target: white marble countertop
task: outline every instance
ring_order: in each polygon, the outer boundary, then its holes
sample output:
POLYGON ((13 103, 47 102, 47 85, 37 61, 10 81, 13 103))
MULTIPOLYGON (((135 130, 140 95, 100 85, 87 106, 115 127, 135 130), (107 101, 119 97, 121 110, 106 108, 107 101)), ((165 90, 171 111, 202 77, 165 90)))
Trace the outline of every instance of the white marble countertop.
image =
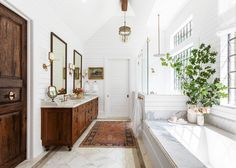
POLYGON ((180 168, 200 168, 204 167, 213 168, 236 168, 236 158, 235 160, 236 152, 236 145, 235 136, 227 132, 212 126, 208 125, 201 127, 193 124, 183 125, 171 124, 166 121, 145 121, 145 124, 149 129, 154 138, 160 143, 168 155, 176 165, 180 168))
POLYGON ((84 98, 82 99, 76 99, 72 100, 70 99, 64 102, 50 102, 42 101, 41 104, 41 108, 74 108, 90 101, 94 99, 98 98, 98 96, 92 95, 88 96, 84 96, 84 98))

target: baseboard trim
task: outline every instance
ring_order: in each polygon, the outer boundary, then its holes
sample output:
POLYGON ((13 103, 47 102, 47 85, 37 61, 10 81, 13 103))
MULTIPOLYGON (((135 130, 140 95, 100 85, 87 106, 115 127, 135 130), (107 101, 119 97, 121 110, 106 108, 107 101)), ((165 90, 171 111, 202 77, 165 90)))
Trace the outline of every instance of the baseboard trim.
POLYGON ((137 154, 139 159, 140 167, 142 168, 146 168, 146 167, 142 153, 137 139, 136 137, 136 146, 137 154))
POLYGON ((47 152, 49 153, 46 154, 38 161, 31 167, 33 168, 39 168, 43 166, 56 152, 61 148, 59 147, 55 147, 51 150, 47 152))

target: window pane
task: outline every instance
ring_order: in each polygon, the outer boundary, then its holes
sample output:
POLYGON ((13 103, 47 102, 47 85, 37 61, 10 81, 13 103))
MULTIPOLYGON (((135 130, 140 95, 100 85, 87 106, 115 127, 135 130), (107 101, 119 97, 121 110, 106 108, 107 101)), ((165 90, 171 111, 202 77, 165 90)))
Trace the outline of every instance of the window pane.
POLYGON ((190 21, 182 27, 176 34, 175 33, 172 40, 172 44, 173 44, 173 42, 175 47, 182 43, 183 42, 187 39, 192 35, 192 21, 190 21))
POLYGON ((236 105, 236 32, 234 33, 229 34, 228 39, 228 51, 229 49, 228 57, 229 63, 228 61, 229 71, 229 79, 228 83, 229 91, 228 101, 230 105, 236 105))
POLYGON ((235 33, 231 33, 230 35, 230 39, 235 38, 236 36, 236 31, 235 33))
POLYGON ((236 39, 229 41, 229 55, 233 55, 236 54, 236 39))
POLYGON ((229 58, 229 71, 231 72, 232 71, 236 71, 236 56, 232 56, 230 57, 229 58))
POLYGON ((229 88, 236 88, 236 71, 235 73, 230 73, 229 76, 230 74, 229 79, 229 88))
POLYGON ((234 105, 236 105, 236 89, 230 89, 229 92, 229 104, 234 105))

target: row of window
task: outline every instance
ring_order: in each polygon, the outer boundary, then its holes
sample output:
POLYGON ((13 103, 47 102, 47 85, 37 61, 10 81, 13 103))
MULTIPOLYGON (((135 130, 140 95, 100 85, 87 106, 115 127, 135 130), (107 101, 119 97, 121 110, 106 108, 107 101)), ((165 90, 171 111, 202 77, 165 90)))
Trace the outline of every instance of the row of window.
POLYGON ((180 44, 190 37, 192 36, 192 20, 190 21, 184 26, 183 25, 183 29, 182 27, 181 30, 177 32, 174 36, 174 47, 178 46, 180 44))
MULTIPOLYGON (((179 60, 183 63, 182 64, 184 67, 188 65, 189 58, 191 55, 191 51, 192 47, 189 47, 178 54, 174 56, 174 61, 178 60, 176 59, 181 59, 179 60)), ((180 91, 181 89, 181 80, 178 76, 175 70, 174 72, 174 89, 180 91)))
POLYGON ((228 35, 228 103, 231 105, 236 105, 236 32, 228 35))
MULTIPOLYGON (((228 104, 236 106, 236 32, 228 35, 228 104)), ((182 27, 180 31, 177 32, 174 36, 172 40, 173 40, 174 48, 192 36, 192 20, 189 21, 189 22, 182 27)), ((191 55, 191 51, 192 47, 189 47, 178 54, 174 56, 174 60, 180 59, 181 60, 183 65, 185 66, 188 64, 188 60, 191 55)), ((182 90, 181 89, 181 80, 178 76, 176 72, 174 72, 174 89, 178 91, 182 90)))

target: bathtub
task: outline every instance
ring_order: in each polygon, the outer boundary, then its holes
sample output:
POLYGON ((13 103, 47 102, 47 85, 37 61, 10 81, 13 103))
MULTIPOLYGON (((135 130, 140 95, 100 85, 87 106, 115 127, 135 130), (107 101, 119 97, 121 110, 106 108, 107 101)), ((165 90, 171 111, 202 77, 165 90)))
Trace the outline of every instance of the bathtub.
POLYGON ((209 125, 201 127, 196 125, 187 124, 189 125, 180 125, 168 123, 169 122, 161 120, 159 121, 144 121, 143 125, 143 129, 142 136, 144 143, 153 166, 156 168, 171 168, 175 167, 184 168, 202 168, 206 167, 209 168, 236 168, 236 140, 235 136, 222 130, 209 125))

